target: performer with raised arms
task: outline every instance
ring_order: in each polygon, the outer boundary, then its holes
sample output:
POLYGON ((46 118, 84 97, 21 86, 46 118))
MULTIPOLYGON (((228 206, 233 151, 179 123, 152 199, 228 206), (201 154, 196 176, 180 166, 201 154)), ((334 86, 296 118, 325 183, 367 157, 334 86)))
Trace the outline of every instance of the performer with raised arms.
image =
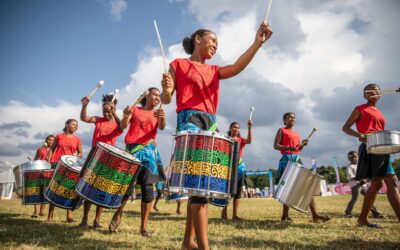
MULTIPOLYGON (((163 130, 166 125, 166 117, 163 109, 155 109, 160 103, 160 91, 156 88, 152 86, 140 101, 142 106, 141 108, 128 106, 124 110, 123 118, 120 123, 121 129, 130 126, 125 138, 126 150, 141 161, 142 168, 139 173, 137 179, 137 184, 141 185, 142 200, 141 205, 141 218, 140 235, 150 238, 151 234, 148 230, 147 223, 152 206, 153 196, 153 185, 159 181, 165 181, 165 176, 160 156, 155 139, 156 139, 158 129, 163 130)), ((122 201, 122 205, 116 211, 109 226, 109 231, 116 232, 120 223, 123 210, 129 198, 129 194, 133 191, 134 187, 132 182, 130 190, 127 191, 125 196, 122 201)))
POLYGON ((360 105, 355 108, 343 126, 343 131, 350 136, 357 137, 361 143, 358 150, 358 165, 355 180, 371 179, 371 184, 365 195, 361 212, 358 219, 358 224, 373 228, 379 228, 378 224, 371 223, 368 219, 368 215, 375 201, 378 192, 385 181, 387 188, 387 197, 397 217, 400 222, 400 197, 397 185, 398 180, 396 176, 390 160, 390 155, 384 155, 368 154, 366 144, 367 134, 377 131, 381 131, 385 129, 385 118, 381 112, 376 106, 380 97, 380 88, 377 84, 371 83, 364 88, 364 98, 368 101, 364 104, 360 105), (357 132, 351 127, 356 124, 357 132))
MULTIPOLYGON (((93 134, 92 143, 92 147, 96 146, 97 142, 103 142, 114 146, 116 142, 117 137, 124 132, 119 128, 120 124, 120 120, 117 115, 115 106, 117 102, 113 95, 103 95, 102 102, 102 109, 103 117, 93 116, 87 116, 87 107, 90 101, 88 96, 83 97, 81 100, 82 106, 80 116, 81 121, 95 124, 95 129, 93 134)), ((81 227, 88 227, 88 215, 90 210, 91 204, 87 199, 84 203, 83 215, 82 220, 80 224, 81 227)), ((100 216, 103 208, 97 205, 95 218, 93 224, 93 228, 100 228, 100 216)))
MULTIPOLYGON (((278 184, 288 163, 291 162, 302 164, 299 155, 300 151, 308 144, 308 139, 303 140, 300 144, 300 137, 298 133, 293 129, 295 125, 296 121, 295 113, 288 112, 283 115, 283 119, 285 127, 278 129, 274 142, 274 149, 281 151, 282 156, 279 162, 275 184, 278 184)), ((330 216, 322 216, 318 214, 316 206, 314 199, 313 198, 309 206, 312 214, 312 218, 314 222, 322 221, 323 222, 330 220, 330 216)), ((281 221, 293 221, 289 216, 289 206, 283 204, 283 210, 281 218, 281 221)))
MULTIPOLYGON (((233 198, 233 214, 232 219, 237 220, 242 219, 238 215, 241 191, 243 187, 247 185, 246 178, 246 166, 242 158, 244 148, 246 144, 251 144, 252 138, 251 127, 252 129, 252 122, 250 119, 248 122, 248 130, 247 139, 241 137, 240 132, 240 124, 237 122, 232 122, 230 125, 230 129, 228 133, 229 136, 233 137, 236 141, 240 143, 239 156, 240 157, 238 169, 238 181, 237 194, 233 198)), ((221 216, 224 219, 228 219, 227 210, 228 205, 222 209, 221 216)))
MULTIPOLYGON (((55 169, 60 158, 64 155, 75 155, 82 158, 82 145, 81 140, 78 136, 74 135, 78 128, 78 124, 77 120, 73 119, 69 119, 65 122, 65 126, 63 130, 64 133, 56 135, 55 139, 47 158, 52 165, 52 169, 55 169)), ((53 204, 49 204, 49 209, 47 222, 51 222, 53 219, 54 210, 55 206, 53 204)), ((72 211, 68 209, 67 214, 66 222, 75 222, 75 221, 72 215, 72 211)))
MULTIPOLYGON (((232 77, 240 73, 250 62, 263 43, 271 37, 272 32, 266 22, 263 22, 258 29, 254 42, 233 64, 225 66, 210 65, 205 62, 210 59, 217 53, 218 44, 218 39, 215 33, 209 30, 203 29, 199 29, 190 36, 185 38, 182 43, 185 51, 191 56, 186 59, 175 59, 170 65, 169 73, 164 73, 162 82, 163 92, 161 96, 163 104, 169 104, 172 100, 172 95, 176 90, 177 116, 177 131, 188 130, 207 130, 214 131, 217 129, 216 122, 216 115, 219 97, 219 80, 226 79, 232 77)), ((191 249, 195 248, 204 249, 209 249, 208 236, 208 213, 207 198, 197 197, 191 197, 188 203, 188 208, 186 226, 184 239, 182 245, 182 249, 191 249)))

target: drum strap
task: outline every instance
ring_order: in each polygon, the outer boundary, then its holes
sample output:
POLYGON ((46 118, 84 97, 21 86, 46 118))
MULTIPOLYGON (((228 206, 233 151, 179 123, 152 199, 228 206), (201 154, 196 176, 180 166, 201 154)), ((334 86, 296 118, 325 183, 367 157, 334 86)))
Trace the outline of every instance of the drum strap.
POLYGON ((136 153, 137 152, 153 142, 153 139, 151 139, 144 145, 140 144, 136 146, 132 149, 131 149, 129 153, 132 154, 136 153))
POLYGON ((215 132, 217 129, 217 123, 214 123, 208 130, 208 131, 213 132, 215 132))

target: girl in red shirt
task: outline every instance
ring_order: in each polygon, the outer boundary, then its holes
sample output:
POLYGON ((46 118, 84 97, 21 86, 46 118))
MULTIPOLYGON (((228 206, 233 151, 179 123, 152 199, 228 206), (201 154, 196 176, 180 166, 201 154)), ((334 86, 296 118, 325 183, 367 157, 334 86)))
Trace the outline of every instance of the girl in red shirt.
POLYGON ((400 197, 397 185, 398 180, 390 164, 390 155, 380 155, 368 154, 366 147, 367 134, 377 131, 381 131, 385 129, 385 118, 376 106, 379 99, 380 87, 376 84, 368 84, 364 89, 364 97, 367 101, 367 103, 356 107, 347 120, 343 127, 343 131, 350 136, 357 137, 361 143, 358 150, 359 160, 356 175, 356 180, 371 179, 371 185, 364 197, 362 209, 357 224, 378 229, 379 225, 372 223, 368 220, 368 215, 375 201, 377 193, 382 186, 384 180, 387 186, 387 197, 400 222, 400 197), (357 131, 352 129, 353 124, 356 124, 357 131))
MULTIPOLYGON (((216 35, 212 31, 203 29, 198 30, 192 34, 190 38, 186 37, 182 42, 185 52, 191 56, 187 59, 176 59, 170 65, 169 73, 163 74, 162 86, 163 90, 161 97, 163 104, 171 103, 173 94, 176 90, 177 114, 177 131, 188 130, 203 130, 216 131, 216 113, 218 104, 219 92, 219 80, 232 77, 240 73, 250 62, 262 44, 270 38, 272 33, 267 23, 262 23, 258 30, 253 44, 233 64, 221 67, 214 65, 206 64, 206 60, 212 59, 218 48, 218 40, 216 35)), ((198 197, 192 196, 189 200, 185 234, 182 246, 183 249, 191 249, 195 248, 204 249, 209 249, 208 236, 208 211, 207 198, 198 197)))
MULTIPOLYGON (((141 203, 141 221, 140 234, 145 237, 150 237, 152 233, 148 232, 147 223, 152 206, 153 196, 153 185, 159 181, 166 181, 165 174, 162 165, 160 154, 155 141, 158 129, 163 130, 166 125, 166 119, 164 109, 155 110, 156 106, 160 104, 160 91, 156 88, 148 88, 149 94, 141 101, 142 107, 126 107, 124 111, 124 115, 120 125, 122 129, 130 126, 125 138, 126 147, 126 151, 130 153, 141 161, 141 169, 137 177, 137 184, 141 185, 142 200, 141 203)), ((126 194, 121 202, 121 206, 117 209, 109 226, 110 232, 115 232, 120 224, 122 213, 130 194, 133 190, 135 185, 131 184, 131 188, 127 190, 126 194)))
MULTIPOLYGON (((47 160, 47 156, 50 149, 54 141, 54 136, 52 135, 50 135, 46 137, 45 142, 41 147, 37 149, 36 154, 34 160, 47 160)), ((45 207, 45 204, 39 204, 41 205, 36 204, 38 205, 34 205, 34 211, 31 217, 33 218, 37 218, 38 214, 36 213, 39 208, 40 205, 40 210, 39 215, 42 216, 44 215, 43 211, 45 207)))
MULTIPOLYGON (((118 103, 116 98, 112 103, 113 95, 103 95, 102 102, 102 109, 103 117, 93 116, 87 116, 87 106, 91 100, 86 96, 81 99, 82 106, 80 116, 81 121, 88 123, 95 123, 95 128, 92 140, 92 147, 96 146, 97 142, 103 142, 114 146, 116 142, 117 137, 124 132, 119 128, 120 124, 120 120, 116 113, 115 105, 118 103)), ((90 210, 91 204, 87 199, 84 203, 83 215, 82 220, 80 224, 81 227, 87 227, 88 215, 90 210)), ((93 224, 93 228, 100 228, 101 226, 99 222, 101 213, 103 209, 101 206, 97 206, 95 218, 93 224)))
MULTIPOLYGON (((54 142, 49 152, 48 157, 53 169, 56 168, 58 162, 62 155, 75 155, 82 158, 82 144, 80 138, 74 135, 78 128, 78 124, 77 120, 73 119, 69 119, 65 122, 65 126, 63 130, 64 133, 56 135, 54 142)), ((54 213, 55 206, 53 204, 49 204, 49 209, 47 222, 52 222, 54 213)), ((73 219, 72 211, 68 209, 67 214, 66 222, 75 222, 74 217, 73 219)))
MULTIPOLYGON (((283 114, 283 119, 285 127, 278 129, 274 142, 274 149, 281 151, 282 156, 279 162, 275 184, 278 184, 288 163, 288 162, 292 162, 302 164, 299 155, 300 151, 308 144, 308 139, 304 139, 300 145, 300 138, 299 134, 295 131, 293 129, 296 122, 295 114, 291 112, 283 114)), ((320 221, 324 222, 330 220, 330 216, 322 216, 318 214, 316 206, 314 199, 313 198, 309 206, 312 214, 313 221, 316 222, 320 221)), ((283 205, 283 210, 281 218, 281 221, 293 221, 289 216, 289 208, 287 205, 283 205)))
MULTIPOLYGON (((246 166, 242 159, 243 151, 246 144, 251 144, 252 138, 251 127, 252 129, 252 122, 250 119, 248 122, 248 130, 247 139, 241 137, 240 132, 240 124, 237 122, 232 122, 230 125, 230 129, 228 133, 229 136, 233 137, 236 141, 240 143, 239 156, 240 157, 238 169, 238 179, 237 194, 233 198, 233 213, 232 220, 242 220, 238 216, 239 202, 240 197, 242 188, 247 185, 246 178, 246 166)), ((224 219, 228 219, 227 212, 228 205, 223 208, 220 216, 224 219)))

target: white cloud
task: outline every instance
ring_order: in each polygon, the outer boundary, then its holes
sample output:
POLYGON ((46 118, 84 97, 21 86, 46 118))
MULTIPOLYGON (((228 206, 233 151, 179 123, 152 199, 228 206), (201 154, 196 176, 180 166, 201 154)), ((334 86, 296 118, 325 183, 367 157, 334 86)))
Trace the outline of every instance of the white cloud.
POLYGON ((126 10, 128 8, 128 4, 126 0, 111 0, 110 3, 111 8, 110 12, 112 16, 113 20, 117 21, 121 20, 122 16, 122 15, 126 10))

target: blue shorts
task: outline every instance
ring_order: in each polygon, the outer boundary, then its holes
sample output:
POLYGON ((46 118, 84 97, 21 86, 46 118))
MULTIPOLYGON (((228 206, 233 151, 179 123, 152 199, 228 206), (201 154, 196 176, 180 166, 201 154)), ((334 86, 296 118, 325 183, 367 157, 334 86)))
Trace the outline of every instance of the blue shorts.
POLYGON ((188 109, 184 110, 181 110, 177 115, 177 131, 192 130, 196 131, 201 130, 210 130, 214 125, 216 128, 216 116, 212 114, 200 111, 188 109))

